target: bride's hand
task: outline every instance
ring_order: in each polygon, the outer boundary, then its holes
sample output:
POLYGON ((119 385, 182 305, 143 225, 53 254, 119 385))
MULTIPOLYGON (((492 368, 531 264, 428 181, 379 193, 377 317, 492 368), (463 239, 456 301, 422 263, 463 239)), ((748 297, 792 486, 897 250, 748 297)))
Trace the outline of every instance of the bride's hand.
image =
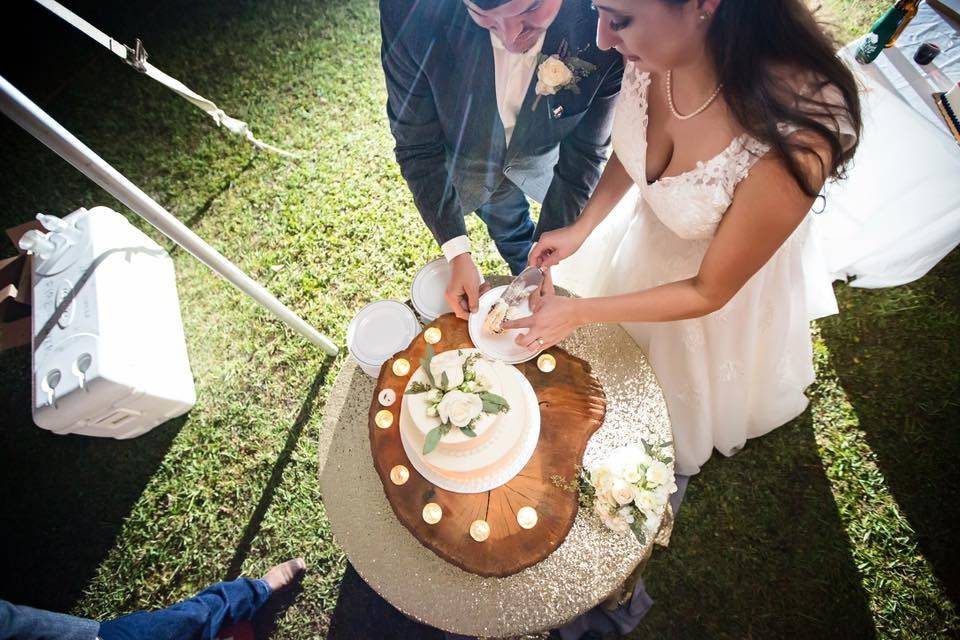
POLYGON ((536 313, 541 306, 543 297, 554 295, 555 290, 550 269, 548 267, 544 272, 544 279, 539 289, 532 292, 529 297, 529 305, 531 312, 536 313))
POLYGON ((543 234, 531 251, 528 261, 528 265, 546 268, 554 266, 577 251, 590 233, 582 229, 580 225, 575 223, 570 226, 543 234))
POLYGON ((518 336, 516 341, 518 345, 536 350, 546 349, 557 344, 570 335, 582 324, 578 318, 577 299, 553 295, 546 295, 541 298, 539 309, 531 316, 502 323, 504 329, 529 329, 526 333, 518 336))

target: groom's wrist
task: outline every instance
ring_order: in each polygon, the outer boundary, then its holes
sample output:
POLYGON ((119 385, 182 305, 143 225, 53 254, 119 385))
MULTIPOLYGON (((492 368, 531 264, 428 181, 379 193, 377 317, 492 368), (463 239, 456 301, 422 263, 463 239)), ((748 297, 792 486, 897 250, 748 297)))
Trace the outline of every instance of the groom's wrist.
POLYGON ((465 235, 461 235, 453 238, 445 242, 441 245, 441 249, 448 263, 452 263, 455 258, 466 253, 470 253, 471 249, 469 238, 465 235))

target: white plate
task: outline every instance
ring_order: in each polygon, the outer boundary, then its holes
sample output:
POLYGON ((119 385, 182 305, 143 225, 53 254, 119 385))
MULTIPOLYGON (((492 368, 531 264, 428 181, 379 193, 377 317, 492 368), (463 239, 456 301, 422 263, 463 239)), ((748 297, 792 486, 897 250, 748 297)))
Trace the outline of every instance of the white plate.
MULTIPOLYGON (((508 364, 518 364, 535 358, 542 350, 532 350, 518 346, 515 341, 518 336, 527 332, 527 329, 519 329, 507 330, 498 335, 492 335, 483 331, 483 324, 491 307, 500 297, 507 287, 503 286, 494 288, 487 292, 480 298, 477 312, 470 315, 468 327, 470 337, 476 347, 486 356, 494 360, 498 360, 508 364)), ((525 317, 531 315, 526 299, 520 307, 518 317, 525 317)))
POLYGON ((403 303, 390 300, 371 302, 360 310, 352 320, 347 330, 347 345, 350 353, 361 363, 377 367, 397 353, 408 347, 420 331, 420 325, 413 311, 403 303))
POLYGON ((416 275, 411 286, 411 300, 415 308, 425 322, 431 322, 441 315, 452 312, 451 308, 445 298, 445 292, 451 278, 452 272, 450 265, 445 258, 440 258, 426 264, 416 275))
POLYGON ((400 422, 401 443, 408 458, 413 466, 427 481, 436 486, 457 493, 482 493, 494 489, 507 483, 523 470, 535 451, 540 431, 540 418, 539 403, 535 392, 529 382, 519 370, 511 368, 516 378, 516 389, 524 400, 525 428, 520 440, 510 451, 503 463, 490 472, 463 480, 447 477, 436 471, 421 459, 422 439, 416 444, 416 438, 407 434, 417 433, 416 426, 412 424, 412 418, 401 409, 400 422))

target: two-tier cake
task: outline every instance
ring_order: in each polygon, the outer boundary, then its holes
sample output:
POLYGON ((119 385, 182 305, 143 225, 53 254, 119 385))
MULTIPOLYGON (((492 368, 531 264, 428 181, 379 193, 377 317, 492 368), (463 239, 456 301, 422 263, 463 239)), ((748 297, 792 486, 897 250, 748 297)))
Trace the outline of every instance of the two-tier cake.
POLYGON ((539 437, 540 415, 536 394, 528 381, 516 367, 485 359, 477 349, 460 349, 433 355, 410 378, 402 403, 400 417, 400 436, 406 454, 419 473, 436 486, 460 493, 477 493, 489 490, 506 483, 522 470, 532 455, 539 437))

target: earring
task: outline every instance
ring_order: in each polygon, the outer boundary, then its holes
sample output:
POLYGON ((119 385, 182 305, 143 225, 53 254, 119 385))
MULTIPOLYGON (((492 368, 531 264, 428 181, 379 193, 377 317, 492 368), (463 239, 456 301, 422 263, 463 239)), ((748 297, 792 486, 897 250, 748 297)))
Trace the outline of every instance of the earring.
POLYGON ((698 18, 702 21, 706 21, 710 16, 711 15, 707 12, 701 12, 698 18))

